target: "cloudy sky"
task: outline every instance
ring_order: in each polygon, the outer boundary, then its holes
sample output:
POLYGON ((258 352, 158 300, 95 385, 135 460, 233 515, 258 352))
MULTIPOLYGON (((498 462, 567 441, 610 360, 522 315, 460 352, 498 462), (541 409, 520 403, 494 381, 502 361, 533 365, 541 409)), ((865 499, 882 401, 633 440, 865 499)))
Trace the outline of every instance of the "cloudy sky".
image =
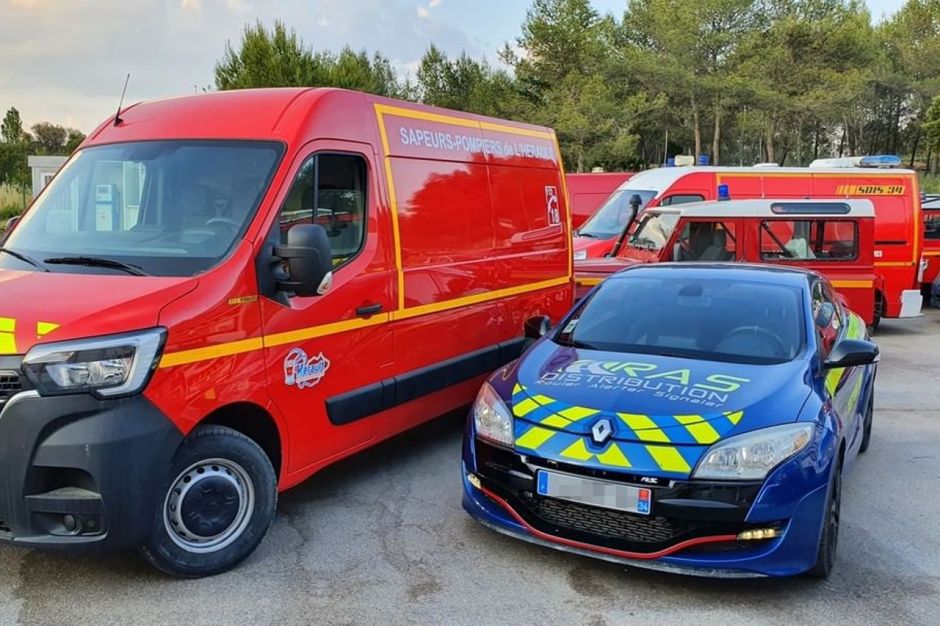
MULTIPOLYGON (((214 63, 223 53, 226 40, 236 41, 244 24, 259 18, 268 24, 279 18, 295 28, 308 45, 335 50, 347 45, 381 51, 401 69, 413 68, 431 41, 451 54, 463 51, 495 61, 496 51, 518 35, 529 0, 0 0, 0 114, 11 106, 18 107, 27 125, 44 119, 88 131, 114 112, 126 72, 132 73, 127 102, 186 93, 212 84, 214 63)), ((904 0, 866 0, 876 19, 895 12, 904 0)), ((620 14, 627 0, 592 0, 598 11, 620 14)))

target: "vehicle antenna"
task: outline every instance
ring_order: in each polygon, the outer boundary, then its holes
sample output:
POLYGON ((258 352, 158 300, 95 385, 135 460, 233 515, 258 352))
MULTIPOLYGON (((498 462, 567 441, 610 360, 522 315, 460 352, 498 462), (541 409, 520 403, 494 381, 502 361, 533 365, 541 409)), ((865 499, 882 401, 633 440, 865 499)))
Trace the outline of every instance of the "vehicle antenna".
POLYGON ((126 77, 124 86, 119 103, 118 107, 117 112, 114 119, 113 125, 116 126, 123 121, 120 116, 126 91, 130 76, 129 72, 126 77))

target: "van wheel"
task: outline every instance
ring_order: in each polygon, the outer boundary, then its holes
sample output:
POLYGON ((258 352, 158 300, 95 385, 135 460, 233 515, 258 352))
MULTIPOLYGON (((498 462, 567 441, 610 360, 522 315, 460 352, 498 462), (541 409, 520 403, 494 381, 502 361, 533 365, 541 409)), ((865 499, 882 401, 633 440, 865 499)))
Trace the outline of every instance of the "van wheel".
POLYGON ((197 428, 183 443, 173 459, 164 490, 161 494, 150 536, 141 550, 147 560, 163 572, 180 578, 194 578, 219 574, 234 567, 250 555, 258 545, 274 519, 277 495, 276 476, 270 460, 257 443, 240 433, 225 427, 211 425, 197 428))
POLYGON ((873 320, 869 326, 869 330, 872 334, 876 331, 883 317, 884 311, 884 301, 881 292, 876 292, 875 298, 873 320))
POLYGON ((859 453, 864 453, 868 449, 870 445, 873 422, 873 399, 874 393, 872 392, 868 401, 863 421, 863 431, 862 440, 859 449, 859 453))
POLYGON ((842 465, 841 460, 836 460, 833 470, 822 531, 817 552, 817 560, 814 566, 806 574, 811 577, 822 579, 828 578, 834 567, 838 543, 841 509, 842 475, 842 465))

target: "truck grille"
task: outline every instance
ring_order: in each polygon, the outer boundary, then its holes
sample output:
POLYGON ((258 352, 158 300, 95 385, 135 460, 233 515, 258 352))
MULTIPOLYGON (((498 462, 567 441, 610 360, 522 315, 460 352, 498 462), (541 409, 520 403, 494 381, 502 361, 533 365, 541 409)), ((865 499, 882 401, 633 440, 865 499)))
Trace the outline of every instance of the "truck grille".
POLYGON ((4 402, 9 398, 23 389, 23 384, 19 375, 16 371, 0 370, 0 402, 4 402))
POLYGON ((657 543, 671 541, 679 531, 672 522, 662 517, 649 517, 549 498, 531 498, 528 504, 539 517, 552 524, 563 528, 587 533, 608 539, 638 543, 657 543))

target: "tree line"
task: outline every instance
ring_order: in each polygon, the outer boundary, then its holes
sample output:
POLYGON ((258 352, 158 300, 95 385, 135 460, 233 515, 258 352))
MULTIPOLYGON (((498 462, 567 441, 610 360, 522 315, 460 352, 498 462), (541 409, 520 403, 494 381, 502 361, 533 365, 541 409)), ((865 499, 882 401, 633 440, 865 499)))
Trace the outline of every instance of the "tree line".
POLYGON ((879 153, 902 154, 911 166, 936 168, 940 154, 940 103, 928 117, 940 84, 940 0, 909 0, 892 18, 877 24, 860 0, 628 0, 621 16, 599 14, 588 0, 532 0, 518 38, 500 52, 500 67, 462 53, 452 58, 431 44, 413 77, 401 76, 386 56, 346 48, 337 54, 314 50, 283 23, 246 25, 238 45, 228 45, 214 72, 217 89, 275 86, 338 86, 440 106, 552 126, 557 132, 568 169, 634 169, 655 165, 676 154, 706 155, 712 164, 752 164, 760 161, 802 166, 817 157, 879 153))

